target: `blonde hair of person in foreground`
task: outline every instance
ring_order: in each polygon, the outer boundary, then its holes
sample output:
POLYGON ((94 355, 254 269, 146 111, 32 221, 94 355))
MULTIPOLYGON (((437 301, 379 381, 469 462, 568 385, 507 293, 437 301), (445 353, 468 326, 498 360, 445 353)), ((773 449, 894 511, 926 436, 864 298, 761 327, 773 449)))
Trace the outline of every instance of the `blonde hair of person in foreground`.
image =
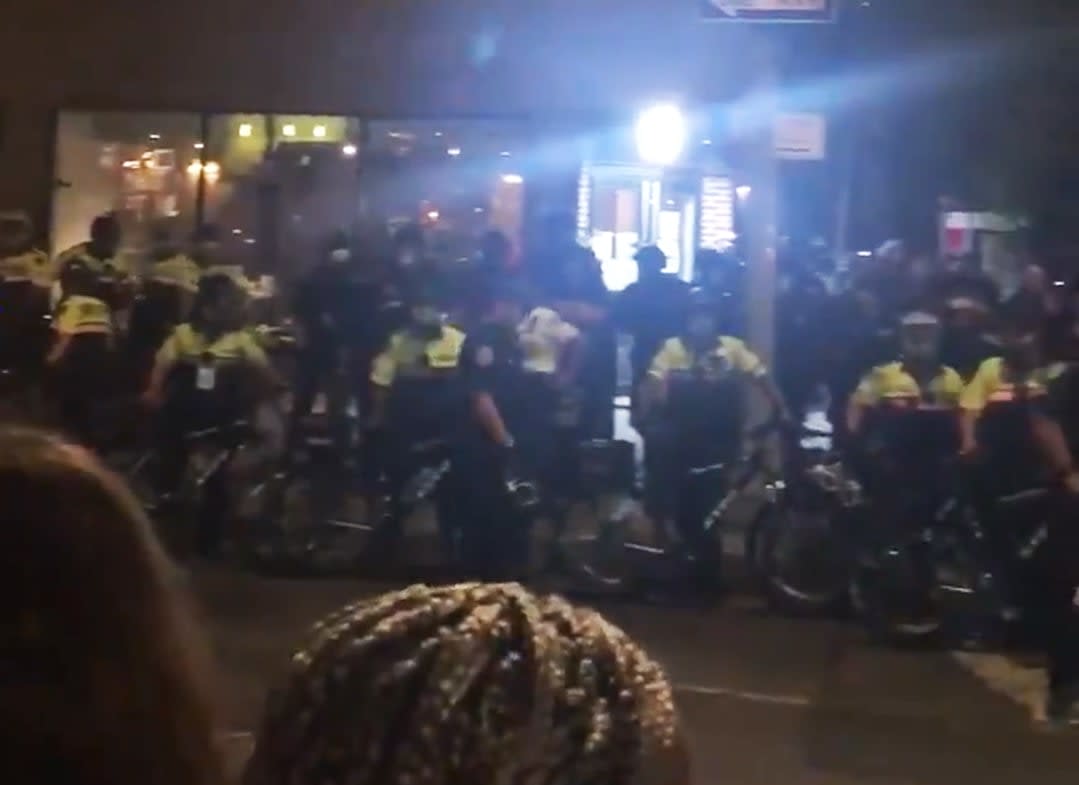
POLYGON ((0 644, 0 782, 24 785, 220 785, 222 777, 208 684, 208 649, 177 587, 176 574, 157 541, 139 505, 122 482, 87 451, 50 434, 22 427, 0 427, 0 644))
POLYGON ((271 697, 246 776, 246 785, 687 785, 688 768, 669 682, 661 669, 632 639, 597 613, 571 605, 559 597, 536 596, 515 584, 467 584, 441 587, 417 586, 345 607, 316 625, 309 645, 295 655, 287 685, 271 697))

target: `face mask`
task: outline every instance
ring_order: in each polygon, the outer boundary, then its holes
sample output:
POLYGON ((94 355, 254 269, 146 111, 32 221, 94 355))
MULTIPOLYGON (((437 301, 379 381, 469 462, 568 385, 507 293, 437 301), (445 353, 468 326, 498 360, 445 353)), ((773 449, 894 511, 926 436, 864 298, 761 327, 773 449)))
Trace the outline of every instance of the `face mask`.
POLYGON ((903 339, 902 347, 904 356, 913 360, 928 360, 933 359, 937 356, 939 344, 936 336, 910 336, 903 339))
POLYGON ((336 249, 330 252, 329 258, 332 262, 339 263, 343 263, 349 261, 351 257, 351 253, 349 249, 336 249))

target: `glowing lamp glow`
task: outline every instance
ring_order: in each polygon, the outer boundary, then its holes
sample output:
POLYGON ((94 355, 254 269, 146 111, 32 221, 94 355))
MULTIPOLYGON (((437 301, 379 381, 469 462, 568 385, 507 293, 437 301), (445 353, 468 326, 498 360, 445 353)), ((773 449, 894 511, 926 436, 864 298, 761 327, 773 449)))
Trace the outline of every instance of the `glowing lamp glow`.
POLYGON ((350 158, 356 156, 358 151, 356 145, 352 144, 347 144, 342 147, 342 154, 346 157, 350 158))
POLYGON ((752 187, 748 185, 740 185, 735 188, 736 197, 741 201, 746 201, 750 196, 752 192, 752 187))
POLYGON ((287 124, 282 127, 282 132, 285 137, 296 137, 296 126, 293 124, 287 124))
POLYGON ((461 148, 457 147, 452 147, 447 150, 447 155, 451 157, 459 157, 461 154, 461 148))
POLYGON ((253 128, 252 124, 248 123, 242 123, 238 129, 238 133, 240 137, 244 138, 248 138, 252 136, 253 132, 253 128))
POLYGON ((325 138, 327 133, 326 126, 322 125, 316 125, 313 130, 313 134, 315 138, 325 138))
POLYGON ((661 166, 667 166, 675 163, 682 154, 685 144, 687 132, 687 123, 682 111, 673 104, 659 104, 642 111, 636 122, 635 134, 638 156, 646 163, 661 166))
POLYGON ((522 184, 524 180, 523 176, 519 174, 509 173, 502 175, 501 179, 504 184, 522 184))

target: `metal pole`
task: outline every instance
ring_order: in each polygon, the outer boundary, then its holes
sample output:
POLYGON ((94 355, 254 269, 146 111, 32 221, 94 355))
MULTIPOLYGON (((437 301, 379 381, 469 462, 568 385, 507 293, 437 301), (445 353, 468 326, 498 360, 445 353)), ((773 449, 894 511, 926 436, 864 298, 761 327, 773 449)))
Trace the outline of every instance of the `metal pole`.
POLYGON ((207 183, 205 173, 206 155, 209 133, 209 114, 201 113, 199 120, 199 135, 200 145, 198 149, 198 160, 199 164, 196 184, 195 205, 195 223, 197 229, 204 225, 207 193, 207 183))
POLYGON ((777 76, 771 42, 768 36, 762 35, 752 42, 758 58, 757 79, 752 97, 756 129, 751 141, 746 169, 751 189, 746 206, 746 231, 748 243, 748 299, 749 305, 748 336, 751 347, 770 368, 774 362, 777 228, 777 212, 778 168, 774 150, 774 130, 777 113, 777 76))

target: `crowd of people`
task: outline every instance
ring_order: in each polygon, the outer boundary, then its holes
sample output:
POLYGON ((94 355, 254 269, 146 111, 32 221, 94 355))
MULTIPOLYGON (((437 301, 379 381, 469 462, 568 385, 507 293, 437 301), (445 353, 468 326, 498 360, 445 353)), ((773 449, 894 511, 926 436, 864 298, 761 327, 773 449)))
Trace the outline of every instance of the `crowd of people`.
MULTIPOLYGON (((621 293, 607 292, 596 257, 576 243, 572 221, 556 216, 539 235, 540 243, 518 254, 497 231, 482 237, 476 259, 455 262, 432 256, 419 225, 405 225, 388 239, 340 233, 328 239, 314 263, 293 283, 289 311, 295 346, 292 380, 280 373, 251 317, 249 283, 223 256, 215 228, 200 228, 187 250, 160 236, 139 269, 120 262, 118 225, 111 215, 94 220, 89 240, 51 262, 30 247, 26 220, 10 216, 0 223, 4 366, 47 383, 66 431, 92 447, 98 437, 94 409, 117 371, 155 417, 162 490, 167 494, 184 472, 185 432, 242 418, 258 401, 290 399, 283 464, 299 457, 309 411, 321 392, 343 462, 398 500, 423 444, 444 443, 452 456, 450 474, 437 501, 447 549, 479 580, 511 578, 527 555, 522 530, 508 525, 507 472, 524 470, 557 495, 572 486, 576 446, 587 440, 612 440, 621 337, 632 340, 624 382, 645 448, 644 501, 651 518, 694 554, 702 589, 718 584, 719 574, 699 518, 688 514, 683 481, 692 466, 729 461, 740 448, 748 390, 756 390, 779 422, 794 423, 825 400, 838 444, 865 473, 866 457, 894 447, 896 460, 910 468, 902 482, 933 483, 926 446, 977 465, 977 482, 1002 490, 1047 482, 1074 499, 1079 490, 1074 455, 1079 443, 1071 368, 1079 343, 1078 312, 1067 287, 1051 285, 1039 267, 1029 266, 1017 292, 1003 299, 991 279, 964 259, 933 263, 909 256, 901 243, 891 242, 852 271, 847 286, 811 266, 780 258, 783 284, 777 313, 776 378, 746 342, 743 267, 735 254, 699 249, 692 284, 668 269, 665 253, 653 245, 637 251, 638 280, 621 293), (355 437, 348 412, 358 412, 363 435, 355 437)), ((1064 504, 1049 531, 1061 554, 1051 576, 1053 700, 1056 714, 1068 714, 1079 704, 1079 564, 1064 504)))

